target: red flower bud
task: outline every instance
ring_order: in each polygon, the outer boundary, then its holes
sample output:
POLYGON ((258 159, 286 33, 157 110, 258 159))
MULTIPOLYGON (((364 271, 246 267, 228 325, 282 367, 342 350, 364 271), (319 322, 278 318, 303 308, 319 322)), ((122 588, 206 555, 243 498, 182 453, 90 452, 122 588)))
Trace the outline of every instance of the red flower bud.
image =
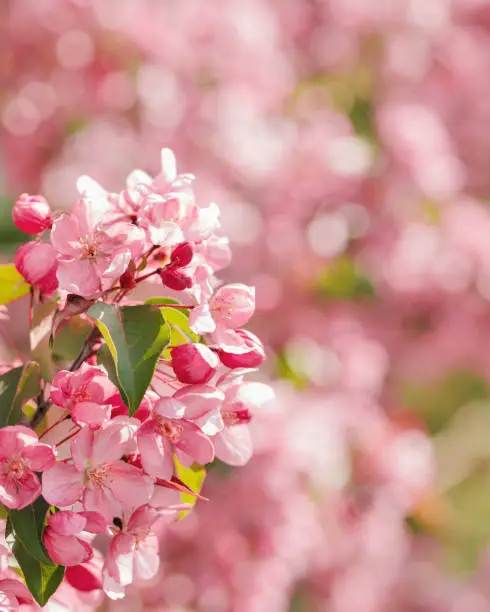
POLYGON ((25 192, 17 200, 12 210, 12 217, 15 225, 21 230, 29 234, 38 234, 51 227, 52 223, 51 209, 45 198, 39 195, 29 195, 25 192))
POLYGON ((39 288, 44 293, 49 294, 54 292, 58 286, 58 280, 56 275, 57 267, 56 251, 49 243, 30 242, 19 247, 14 256, 14 263, 17 270, 25 279, 30 284, 39 288))
POLYGON ((191 277, 183 272, 177 268, 173 268, 172 266, 168 266, 160 271, 160 276, 163 284, 172 289, 176 291, 181 291, 192 287, 192 281, 191 277))
POLYGON ((171 264, 176 267, 180 268, 189 265, 192 260, 194 252, 192 245, 188 242, 182 242, 176 246, 173 250, 171 254, 171 264))
POLYGON ((255 368, 260 366, 265 359, 265 353, 263 345, 259 338, 249 331, 242 329, 232 331, 239 337, 242 342, 242 346, 237 346, 236 350, 230 346, 225 349, 219 348, 217 352, 222 363, 226 366, 232 369, 237 368, 255 368))
POLYGON ((173 348, 171 352, 173 370, 179 381, 189 384, 203 384, 209 381, 213 377, 217 370, 219 364, 219 360, 216 354, 204 344, 183 344, 173 348))

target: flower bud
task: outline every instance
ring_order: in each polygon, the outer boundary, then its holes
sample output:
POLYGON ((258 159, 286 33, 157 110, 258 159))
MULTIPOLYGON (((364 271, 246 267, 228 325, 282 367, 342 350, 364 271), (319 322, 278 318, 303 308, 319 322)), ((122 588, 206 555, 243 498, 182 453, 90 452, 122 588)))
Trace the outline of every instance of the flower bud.
POLYGON ((216 354, 204 344, 182 344, 174 347, 171 352, 173 370, 179 381, 189 384, 203 384, 209 381, 213 377, 217 370, 219 364, 219 360, 216 354))
POLYGON ((227 328, 237 328, 246 324, 251 317, 255 309, 255 288, 238 283, 234 284, 225 285, 219 288, 210 300, 210 305, 213 318, 217 325, 227 328))
POLYGON ((12 210, 12 218, 17 228, 29 234, 38 234, 51 227, 52 223, 51 209, 45 198, 39 195, 30 195, 24 192, 17 200, 12 210))
POLYGON ((255 335, 247 330, 240 329, 233 331, 238 340, 235 346, 220 347, 217 351, 218 356, 223 364, 231 369, 238 368, 256 368, 260 366, 265 359, 265 353, 263 345, 259 338, 255 335))
POLYGON ((171 261, 172 265, 179 268, 189 265, 192 260, 194 252, 192 245, 188 242, 182 242, 176 246, 173 250, 171 254, 171 261))
POLYGON ((20 247, 16 252, 14 258, 14 263, 16 268, 29 284, 39 288, 44 293, 49 294, 54 292, 58 286, 58 280, 56 275, 57 267, 56 251, 49 243, 29 242, 20 247))
POLYGON ((164 285, 176 291, 180 291, 191 288, 193 283, 191 277, 183 272, 177 268, 173 268, 172 266, 168 266, 160 271, 160 276, 162 281, 164 285))

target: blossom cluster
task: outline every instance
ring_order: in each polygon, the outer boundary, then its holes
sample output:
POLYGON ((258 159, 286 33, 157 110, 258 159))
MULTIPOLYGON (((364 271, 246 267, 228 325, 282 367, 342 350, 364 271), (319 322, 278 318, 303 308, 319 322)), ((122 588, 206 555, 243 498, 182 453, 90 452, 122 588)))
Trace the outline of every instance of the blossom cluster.
MULTIPOLYGON (((30 296, 31 322, 39 309, 51 305, 47 320, 51 347, 75 318, 88 328, 77 357, 68 367, 55 368, 53 377, 42 375, 34 392, 22 391, 21 404, 29 403, 34 411, 31 417, 21 411, 13 422, 11 416, 0 430, 0 501, 6 508, 11 535, 7 537, 6 557, 15 557, 30 588, 30 572, 21 555, 44 556, 47 562, 65 569, 64 576, 71 586, 82 591, 102 589, 110 598, 121 598, 135 578, 153 578, 159 568, 157 525, 188 510, 193 506, 180 497, 199 498, 199 490, 188 479, 217 458, 233 465, 246 464, 253 452, 248 426, 255 411, 272 397, 272 390, 264 383, 247 381, 246 375, 255 371, 266 357, 260 339, 243 328, 255 310, 254 288, 240 284, 220 284, 215 275, 231 258, 227 240, 217 234, 220 213, 216 203, 202 209, 196 202, 191 186, 194 176, 177 173, 173 152, 163 149, 161 171, 154 179, 141 171, 132 172, 122 193, 108 192, 86 176, 78 181, 79 197, 69 212, 54 213, 43 196, 22 194, 15 204, 11 216, 19 229, 35 236, 15 252, 14 264, 30 296), (20 535, 32 512, 39 512, 37 551, 20 535), (154 331, 152 341, 138 349, 138 339, 154 331), (156 296, 142 303, 137 290, 156 296), (117 331, 105 322, 110 315, 118 321, 117 331), (109 361, 100 358, 104 349, 108 349, 109 361), (135 386, 141 393, 133 403, 135 386)), ((10 610, 31 597, 19 581, 7 577, 0 582, 0 590, 10 610)), ((20 381, 28 387, 35 362, 30 360, 16 369, 7 369, 7 378, 20 370, 20 381)), ((53 593, 32 592, 39 604, 53 593)))

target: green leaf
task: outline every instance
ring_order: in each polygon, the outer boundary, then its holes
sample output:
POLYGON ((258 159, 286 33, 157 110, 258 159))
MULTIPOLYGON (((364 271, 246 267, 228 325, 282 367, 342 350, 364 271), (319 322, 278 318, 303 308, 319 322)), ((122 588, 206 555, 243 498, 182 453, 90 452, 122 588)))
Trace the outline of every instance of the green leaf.
POLYGON ((119 388, 131 416, 137 410, 149 385, 154 374, 158 358, 170 341, 170 330, 160 310, 149 305, 129 306, 120 307, 97 302, 86 313, 95 320, 109 348, 114 363, 119 388))
POLYGON ((40 384, 40 366, 35 362, 27 362, 25 365, 11 370, 0 377, 0 427, 18 424, 22 417, 22 408, 24 403, 28 400, 39 394, 41 389, 40 384))
POLYGON ((371 280, 359 269, 353 260, 348 257, 340 257, 327 266, 316 280, 316 286, 320 296, 327 299, 336 299, 359 300, 373 297, 374 293, 374 287, 371 280))
POLYGON ((48 601, 50 597, 54 594, 64 578, 65 567, 51 564, 45 564, 40 562, 27 552, 26 548, 17 540, 13 547, 13 553, 21 569, 26 584, 29 590, 39 605, 44 606, 48 601))
MULTIPOLYGON (((177 477, 188 487, 197 494, 199 494, 202 488, 206 474, 205 468, 197 464, 194 464, 189 468, 184 467, 179 461, 175 455, 174 460, 177 477)), ((192 507, 196 504, 197 498, 191 494, 185 493, 181 493, 181 503, 188 503, 192 505, 192 507)), ((181 519, 191 510, 181 511, 178 518, 181 519)))
POLYGON ((13 264, 8 264, 4 265, 0 265, 0 305, 5 305, 23 296, 27 295, 30 291, 30 285, 26 282, 22 276, 17 270, 13 264))
MULTIPOLYGON (((192 331, 189 327, 189 310, 184 308, 180 309, 165 306, 160 309, 170 328, 170 343, 162 354, 162 357, 167 360, 171 358, 171 348, 183 344, 201 342, 200 336, 192 331)), ((161 304, 164 303, 181 305, 179 301, 169 298, 151 298, 144 303, 148 304, 157 303, 161 304)))
POLYGON ((9 517, 15 537, 15 538, 36 561, 46 565, 53 565, 52 561, 49 557, 43 544, 42 540, 45 518, 50 505, 40 496, 34 503, 21 510, 9 510, 9 517))

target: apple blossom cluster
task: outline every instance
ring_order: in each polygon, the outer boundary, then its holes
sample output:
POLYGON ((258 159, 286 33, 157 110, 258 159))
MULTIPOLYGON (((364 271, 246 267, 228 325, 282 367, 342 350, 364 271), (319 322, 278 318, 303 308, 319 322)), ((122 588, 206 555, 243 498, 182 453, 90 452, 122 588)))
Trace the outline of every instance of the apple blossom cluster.
POLYGON ((219 209, 215 203, 204 209, 195 202, 191 174, 177 174, 173 152, 163 149, 161 171, 154 179, 140 171, 132 172, 122 193, 109 193, 87 176, 78 181, 80 196, 69 212, 54 213, 43 196, 21 194, 11 212, 17 228, 35 237, 15 252, 14 286, 30 294, 30 316, 34 334, 37 315, 47 307, 45 350, 3 374, 4 386, 13 385, 15 392, 0 431, 0 500, 7 512, 5 553, 21 568, 28 589, 16 578, 0 579, 0 594, 9 610, 34 599, 43 606, 63 579, 80 591, 102 590, 113 599, 124 597, 125 588, 136 579, 151 579, 159 569, 157 526, 190 510, 199 493, 206 466, 217 458, 232 465, 244 465, 253 453, 248 425, 255 411, 273 396, 267 384, 245 380, 265 360, 264 348, 259 338, 243 328, 255 310, 254 288, 240 284, 220 284, 215 275, 231 258, 227 239, 218 235, 219 209), (52 369, 61 338, 75 321, 86 331, 74 361, 63 355, 52 369), (38 562, 51 577, 50 583, 37 581, 30 564, 38 562), (142 301, 137 292, 143 288, 155 296, 142 301), (46 376, 44 366, 54 373, 46 376))

